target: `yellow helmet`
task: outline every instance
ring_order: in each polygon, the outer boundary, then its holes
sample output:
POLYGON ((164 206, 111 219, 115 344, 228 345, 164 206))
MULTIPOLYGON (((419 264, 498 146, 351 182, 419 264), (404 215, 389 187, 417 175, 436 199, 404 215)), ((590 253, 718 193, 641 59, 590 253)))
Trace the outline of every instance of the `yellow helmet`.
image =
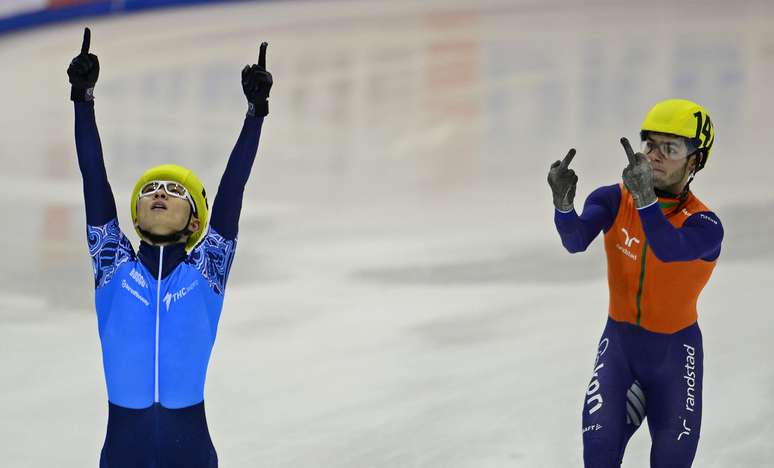
POLYGON ((172 164, 166 164, 151 168, 142 175, 135 185, 131 197, 131 211, 132 221, 139 236, 143 236, 137 225, 137 203, 139 199, 140 191, 147 183, 155 180, 174 181, 184 186, 193 200, 193 209, 192 213, 200 222, 198 230, 190 235, 186 243, 186 249, 190 251, 198 242, 205 231, 208 219, 209 208, 205 189, 200 179, 190 170, 184 167, 172 164))
POLYGON ((700 105, 691 101, 680 99, 669 99, 658 103, 649 111, 643 122, 641 130, 641 139, 645 139, 647 132, 659 132, 684 137, 691 141, 700 152, 700 159, 696 168, 696 172, 705 166, 711 152, 715 137, 713 124, 706 110, 700 105))

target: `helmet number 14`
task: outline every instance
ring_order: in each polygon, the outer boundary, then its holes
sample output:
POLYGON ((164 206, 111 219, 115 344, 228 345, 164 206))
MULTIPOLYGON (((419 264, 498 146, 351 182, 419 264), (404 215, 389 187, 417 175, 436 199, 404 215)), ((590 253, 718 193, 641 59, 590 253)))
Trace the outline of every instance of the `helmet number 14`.
POLYGON ((702 147, 706 148, 711 146, 712 142, 710 139, 712 138, 712 124, 709 116, 708 115, 703 119, 701 112, 695 112, 694 115, 697 119, 696 139, 700 142, 702 147), (704 138, 701 138, 702 134, 704 138))

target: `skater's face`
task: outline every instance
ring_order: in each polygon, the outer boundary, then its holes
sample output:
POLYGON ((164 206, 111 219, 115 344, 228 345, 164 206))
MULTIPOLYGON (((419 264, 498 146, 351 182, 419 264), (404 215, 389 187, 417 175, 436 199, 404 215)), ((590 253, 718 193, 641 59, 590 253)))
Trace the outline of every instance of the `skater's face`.
MULTIPOLYGON (((191 204, 188 199, 177 196, 170 196, 166 188, 162 186, 152 193, 140 197, 137 203, 137 225, 143 230, 159 236, 171 235, 185 228, 192 210, 191 204)), ((199 220, 192 216, 187 228, 194 233, 199 228, 199 220)))
POLYGON ((654 187, 672 193, 680 193, 689 179, 698 159, 698 154, 690 152, 682 138, 662 134, 650 133, 643 145, 643 151, 649 159, 653 172, 654 187))

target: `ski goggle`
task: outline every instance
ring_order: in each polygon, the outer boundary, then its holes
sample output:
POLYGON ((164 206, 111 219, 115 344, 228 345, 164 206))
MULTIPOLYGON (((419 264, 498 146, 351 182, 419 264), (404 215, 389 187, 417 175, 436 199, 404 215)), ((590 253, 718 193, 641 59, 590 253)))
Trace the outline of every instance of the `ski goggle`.
POLYGON ((195 212, 195 205, 187 189, 180 183, 173 181, 154 180, 147 183, 140 189, 139 198, 141 198, 153 195, 163 188, 168 195, 172 197, 188 200, 195 212))
POLYGON ((647 138, 641 142, 641 151, 647 155, 657 149, 661 155, 670 160, 679 160, 684 159, 697 151, 698 149, 694 143, 687 139, 677 138, 673 140, 663 141, 657 141, 647 138))

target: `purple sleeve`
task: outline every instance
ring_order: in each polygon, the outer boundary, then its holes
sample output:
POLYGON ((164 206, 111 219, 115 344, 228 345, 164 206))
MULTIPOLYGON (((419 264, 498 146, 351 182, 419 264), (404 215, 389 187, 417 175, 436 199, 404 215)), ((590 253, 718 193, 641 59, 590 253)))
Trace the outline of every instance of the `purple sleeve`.
POLYGON ((621 194, 620 188, 618 184, 609 186, 604 186, 597 189, 589 195, 584 204, 583 212, 580 216, 573 210, 565 214, 555 209, 555 224, 563 245, 571 254, 584 251, 601 231, 608 231, 615 220, 620 202, 621 194))
POLYGON ((211 220, 210 224, 222 237, 228 240, 236 239, 238 231, 238 224, 242 205, 244 189, 250 174, 252 166, 256 156, 263 121, 263 117, 253 117, 249 116, 245 118, 241 132, 229 158, 225 171, 221 179, 213 205, 211 220))
POLYGON ((75 118, 75 139, 79 168, 82 175, 87 224, 91 226, 102 226, 117 217, 115 202, 105 169, 101 143, 96 124, 94 108, 94 102, 74 102, 75 118))
POLYGON ((654 204, 638 211, 647 240, 655 256, 664 262, 688 261, 700 259, 711 261, 716 259, 719 255, 724 231, 719 219, 714 213, 710 212, 695 213, 688 218, 681 228, 675 228, 664 216, 658 204, 654 204))

